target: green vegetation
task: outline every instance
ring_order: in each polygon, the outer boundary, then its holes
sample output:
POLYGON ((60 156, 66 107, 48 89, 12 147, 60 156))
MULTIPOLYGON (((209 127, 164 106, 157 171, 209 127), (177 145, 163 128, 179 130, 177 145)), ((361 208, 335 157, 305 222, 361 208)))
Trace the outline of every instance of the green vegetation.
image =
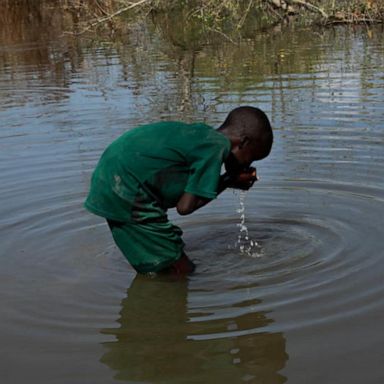
POLYGON ((84 28, 87 30, 109 21, 118 16, 130 13, 133 17, 163 14, 167 14, 171 12, 183 12, 185 18, 199 23, 206 28, 224 32, 234 32, 249 28, 250 23, 258 29, 281 23, 320 24, 327 25, 338 23, 382 23, 384 19, 384 2, 380 0, 248 0, 241 1, 233 0, 122 0, 94 0, 86 2, 79 0, 65 0, 66 5, 70 7, 74 6, 83 11, 91 10, 96 17, 84 28))
POLYGON ((190 17, 197 18, 207 25, 214 26, 226 22, 239 29, 245 25, 247 18, 251 18, 257 15, 265 22, 273 24, 278 22, 295 20, 301 23, 320 23, 324 24, 341 23, 362 23, 383 22, 384 18, 384 2, 380 0, 280 0, 249 0, 245 1, 225 0, 154 0, 148 2, 153 10, 160 10, 167 11, 174 8, 183 7, 189 9, 190 17))
POLYGON ((3 0, 0 5, 0 14, 5 15, 12 9, 25 8, 32 15, 38 8, 40 13, 47 13, 59 10, 67 14, 66 21, 69 33, 78 34, 105 29, 114 33, 120 33, 129 26, 144 18, 152 17, 156 19, 167 18, 172 14, 176 14, 183 19, 184 25, 191 24, 205 33, 210 31, 224 36, 230 39, 253 33, 257 30, 264 29, 281 24, 321 25, 366 23, 384 23, 384 1, 380 0, 246 0, 242 1, 232 0, 85 0, 3 0))

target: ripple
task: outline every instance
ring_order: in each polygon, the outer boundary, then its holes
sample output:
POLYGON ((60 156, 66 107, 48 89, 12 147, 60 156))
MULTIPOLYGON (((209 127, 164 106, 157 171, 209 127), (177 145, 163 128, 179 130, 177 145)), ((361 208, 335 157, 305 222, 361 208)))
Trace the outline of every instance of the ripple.
MULTIPOLYGON (((242 253, 237 242, 239 217, 234 216, 212 220, 212 214, 200 218, 210 230, 205 232, 199 224, 186 223, 182 226, 186 233, 187 244, 191 243, 190 254, 198 262, 198 274, 191 278, 191 291, 196 296, 191 305, 190 315, 193 322, 209 322, 244 316, 257 316, 259 312, 282 311, 286 308, 302 308, 309 304, 317 307, 301 317, 300 324, 280 323, 283 328, 291 329, 334 321, 342 316, 346 318, 352 314, 362 313, 373 306, 381 306, 383 300, 378 298, 384 291, 381 285, 371 286, 372 279, 378 281, 381 274, 371 272, 379 267, 381 248, 376 239, 381 236, 381 223, 384 212, 382 190, 365 187, 354 187, 350 185, 317 183, 313 181, 280 184, 273 188, 269 187, 255 193, 249 192, 247 197, 246 224, 250 241, 257 243, 252 254, 242 253), (262 207, 256 207, 262 201, 262 207)), ((231 337, 260 331, 256 321, 255 326, 217 333, 199 334, 199 338, 231 337)), ((263 326, 268 330, 274 327, 268 323, 263 326)))

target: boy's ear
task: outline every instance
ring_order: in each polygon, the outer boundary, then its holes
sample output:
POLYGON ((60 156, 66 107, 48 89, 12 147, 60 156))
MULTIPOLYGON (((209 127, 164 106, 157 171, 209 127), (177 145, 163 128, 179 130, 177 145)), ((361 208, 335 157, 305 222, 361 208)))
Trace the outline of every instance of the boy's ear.
POLYGON ((239 145, 239 149, 241 149, 247 145, 249 145, 247 144, 251 141, 250 140, 248 136, 244 136, 241 140, 240 144, 239 145))
POLYGON ((234 137, 231 137, 232 148, 240 148, 241 144, 243 140, 242 138, 237 136, 232 136, 234 137))

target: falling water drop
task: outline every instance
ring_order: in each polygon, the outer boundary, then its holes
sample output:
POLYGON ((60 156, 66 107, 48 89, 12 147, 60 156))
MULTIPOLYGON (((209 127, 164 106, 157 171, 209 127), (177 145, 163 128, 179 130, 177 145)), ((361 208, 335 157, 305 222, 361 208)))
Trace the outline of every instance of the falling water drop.
POLYGON ((240 253, 248 256, 255 257, 260 257, 261 255, 259 244, 254 240, 250 239, 248 228, 245 222, 246 221, 245 214, 245 200, 247 192, 245 191, 239 191, 239 207, 236 212, 240 214, 240 221, 237 225, 239 228, 239 232, 237 240, 235 247, 239 247, 240 253))

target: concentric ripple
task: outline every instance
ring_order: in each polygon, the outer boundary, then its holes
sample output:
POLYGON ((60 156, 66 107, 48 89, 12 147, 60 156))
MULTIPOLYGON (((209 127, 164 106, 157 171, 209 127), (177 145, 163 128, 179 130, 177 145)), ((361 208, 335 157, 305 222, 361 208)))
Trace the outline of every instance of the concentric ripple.
MULTIPOLYGON (((331 184, 320 187, 315 183, 312 189, 308 183, 287 182, 285 188, 276 188, 272 185, 248 193, 245 224, 248 229, 249 240, 257 243, 251 255, 240 251, 237 239, 239 230, 237 224, 240 218, 234 215, 226 219, 211 220, 212 215, 202 216, 197 224, 184 224, 191 255, 199 264, 198 275, 191 280, 192 291, 198 297, 191 307, 191 315, 194 322, 216 321, 256 312, 270 309, 284 311, 284 308, 304 307, 309 301, 315 310, 310 310, 294 325, 286 324, 287 328, 309 326, 319 322, 331 322, 341 314, 347 318, 352 313, 363 312, 369 307, 382 305, 383 286, 378 282, 382 276, 380 269, 381 244, 377 240, 382 235, 383 199, 378 196, 362 194, 363 188, 331 184), (206 232, 200 223, 204 221, 211 230, 206 232), (202 317, 194 314, 205 313, 202 317)), ((260 331, 257 323, 249 329, 231 330, 227 336, 260 331)), ((217 337, 224 337, 226 332, 219 332, 217 337)), ((208 333, 199 337, 216 337, 208 333)), ((233 199, 226 195, 227 202, 233 199)), ((230 203, 225 208, 230 209, 230 203)))

